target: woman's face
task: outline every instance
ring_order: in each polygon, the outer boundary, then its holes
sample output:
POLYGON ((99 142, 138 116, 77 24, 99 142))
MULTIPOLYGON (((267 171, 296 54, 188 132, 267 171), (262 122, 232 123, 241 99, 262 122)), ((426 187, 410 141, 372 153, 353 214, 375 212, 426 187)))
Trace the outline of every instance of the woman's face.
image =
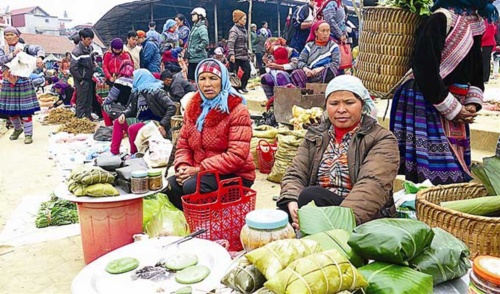
POLYGON ((4 36, 5 39, 8 45, 14 45, 18 43, 19 37, 19 36, 13 33, 6 33, 4 36))
POLYGON ((201 73, 198 77, 198 87, 205 97, 210 100, 216 97, 221 91, 222 84, 221 79, 220 77, 214 74, 205 72, 207 73, 201 73))
POLYGON ((183 25, 183 21, 182 21, 178 18, 176 18, 174 19, 178 27, 181 27, 183 25))
POLYGON ((359 123, 361 119, 362 114, 362 110, 363 104, 352 92, 348 91, 337 91, 330 94, 327 99, 326 104, 326 110, 329 118, 334 127, 339 128, 349 128, 359 123))
POLYGON ((245 26, 247 20, 247 16, 246 15, 242 17, 237 23, 241 26, 245 26))
POLYGON ((330 27, 328 23, 323 23, 317 28, 316 33, 316 39, 323 42, 328 41, 330 36, 330 27))
POLYGON ((195 23, 198 21, 198 16, 199 15, 195 14, 190 15, 192 16, 192 22, 195 23))

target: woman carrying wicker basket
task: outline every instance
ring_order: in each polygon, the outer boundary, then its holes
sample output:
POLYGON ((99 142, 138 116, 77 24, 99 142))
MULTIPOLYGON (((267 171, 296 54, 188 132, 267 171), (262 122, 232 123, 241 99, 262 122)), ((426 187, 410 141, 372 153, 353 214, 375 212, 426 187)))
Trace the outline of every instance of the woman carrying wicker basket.
POLYGON ((412 65, 413 77, 407 81, 396 91, 392 105, 390 127, 398 140, 401 159, 400 174, 404 174, 407 180, 419 183, 428 178, 434 184, 444 184, 466 182, 472 179, 469 169, 471 162, 469 124, 473 122, 482 106, 484 86, 482 76, 481 37, 485 29, 482 17, 492 20, 499 18, 496 9, 486 0, 438 0, 432 9, 434 13, 423 23, 418 35, 412 65))

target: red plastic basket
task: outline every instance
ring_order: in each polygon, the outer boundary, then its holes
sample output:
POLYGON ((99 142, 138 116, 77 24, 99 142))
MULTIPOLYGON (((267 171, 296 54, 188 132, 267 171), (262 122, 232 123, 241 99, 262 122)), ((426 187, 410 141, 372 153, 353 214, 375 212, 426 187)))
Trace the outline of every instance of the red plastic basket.
POLYGON ((275 158, 275 154, 277 150, 277 144, 276 142, 272 143, 272 144, 265 140, 260 140, 257 145, 256 150, 257 148, 257 152, 259 167, 259 171, 264 174, 269 174, 274 164, 275 158))
POLYGON ((247 213, 255 209, 256 197, 256 191, 243 186, 241 178, 233 178, 221 181, 217 172, 211 171, 205 171, 198 174, 197 178, 196 193, 182 196, 182 202, 184 214, 191 231, 193 232, 203 228, 207 229, 207 232, 198 237, 214 241, 224 239, 229 240, 229 251, 238 251, 243 249, 240 239, 240 233, 242 228, 245 224, 245 217, 247 213), (214 174, 220 187, 217 191, 201 194, 200 192, 200 179, 203 174, 214 174))

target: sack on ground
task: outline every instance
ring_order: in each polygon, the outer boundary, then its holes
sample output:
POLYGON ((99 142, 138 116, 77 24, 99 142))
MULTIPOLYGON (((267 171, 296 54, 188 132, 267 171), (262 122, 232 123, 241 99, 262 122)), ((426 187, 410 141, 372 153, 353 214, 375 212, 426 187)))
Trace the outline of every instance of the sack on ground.
POLYGON ((150 168, 163 167, 167 165, 173 148, 173 145, 171 141, 163 138, 157 136, 149 138, 148 142, 149 148, 144 155, 144 160, 150 168))
POLYGON ((232 87, 236 89, 241 88, 241 81, 239 77, 234 73, 230 73, 230 82, 232 87))
POLYGON ((411 260, 409 262, 411 267, 420 272, 431 275, 433 278, 434 285, 450 280, 461 277, 466 274, 471 266, 469 261, 470 255, 469 249, 463 242, 447 232, 439 228, 433 228, 434 237, 431 243, 430 247, 411 260))
POLYGON ((281 240, 275 241, 257 249, 253 250, 245 255, 252 264, 256 266, 259 271, 268 279, 273 277, 293 261, 299 258, 323 251, 320 245, 316 241, 301 239, 287 239, 285 240, 281 240))
POLYGON ((96 141, 111 141, 112 137, 112 127, 100 126, 96 131, 93 136, 93 139, 96 141))
POLYGON ((364 293, 376 294, 397 293, 410 293, 433 294, 433 283, 432 276, 416 271, 408 267, 381 262, 374 262, 358 269, 369 284, 364 293))
POLYGON ((425 223, 411 219, 390 219, 386 218, 371 221, 356 227, 349 240, 348 243, 355 252, 364 258, 408 266, 408 261, 415 257, 427 248, 431 243, 435 233, 425 223))
POLYGON ((292 163, 293 158, 296 156, 298 148, 302 141, 305 135, 305 131, 295 132, 288 131, 287 133, 291 133, 291 135, 278 135, 278 149, 275 155, 275 161, 272 169, 270 174, 267 178, 267 180, 278 183, 280 183, 287 169, 292 163))
POLYGON ((242 257, 238 262, 238 264, 231 269, 229 271, 226 275, 222 278, 221 283, 232 289, 240 292, 244 294, 248 294, 253 293, 259 289, 263 286, 266 280, 262 273, 259 272, 257 268, 248 261, 246 257, 242 257))
POLYGON ((118 190, 112 185, 108 183, 99 183, 97 184, 91 185, 85 188, 85 195, 88 196, 97 197, 118 196, 119 194, 118 190))
POLYGON ((154 121, 150 121, 141 128, 140 129, 137 134, 136 138, 134 141, 135 146, 136 146, 139 153, 145 153, 147 150, 149 146, 149 139, 152 137, 163 137, 158 129, 158 125, 154 121))
POLYGON ((115 178, 112 174, 99 167, 91 166, 81 166, 74 169, 71 174, 70 178, 79 183, 87 185, 91 185, 99 183, 114 183, 115 178))
POLYGON ((293 293, 317 293, 332 294, 347 290, 354 290, 366 287, 368 283, 354 266, 341 254, 336 249, 326 251, 310 255, 296 260, 290 264, 282 271, 270 279, 264 284, 266 288, 278 294, 293 293))

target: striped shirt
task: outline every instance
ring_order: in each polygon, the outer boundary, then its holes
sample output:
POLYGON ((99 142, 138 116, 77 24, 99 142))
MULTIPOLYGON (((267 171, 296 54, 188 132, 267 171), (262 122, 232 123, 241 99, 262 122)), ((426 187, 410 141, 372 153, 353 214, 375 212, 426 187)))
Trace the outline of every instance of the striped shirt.
POLYGON ((324 153, 319 166, 317 184, 321 187, 325 188, 338 195, 345 198, 350 192, 352 188, 352 183, 350 178, 347 157, 349 145, 352 138, 361 124, 360 124, 351 131, 345 134, 340 143, 336 140, 333 126, 331 126, 329 130, 330 142, 324 153))

